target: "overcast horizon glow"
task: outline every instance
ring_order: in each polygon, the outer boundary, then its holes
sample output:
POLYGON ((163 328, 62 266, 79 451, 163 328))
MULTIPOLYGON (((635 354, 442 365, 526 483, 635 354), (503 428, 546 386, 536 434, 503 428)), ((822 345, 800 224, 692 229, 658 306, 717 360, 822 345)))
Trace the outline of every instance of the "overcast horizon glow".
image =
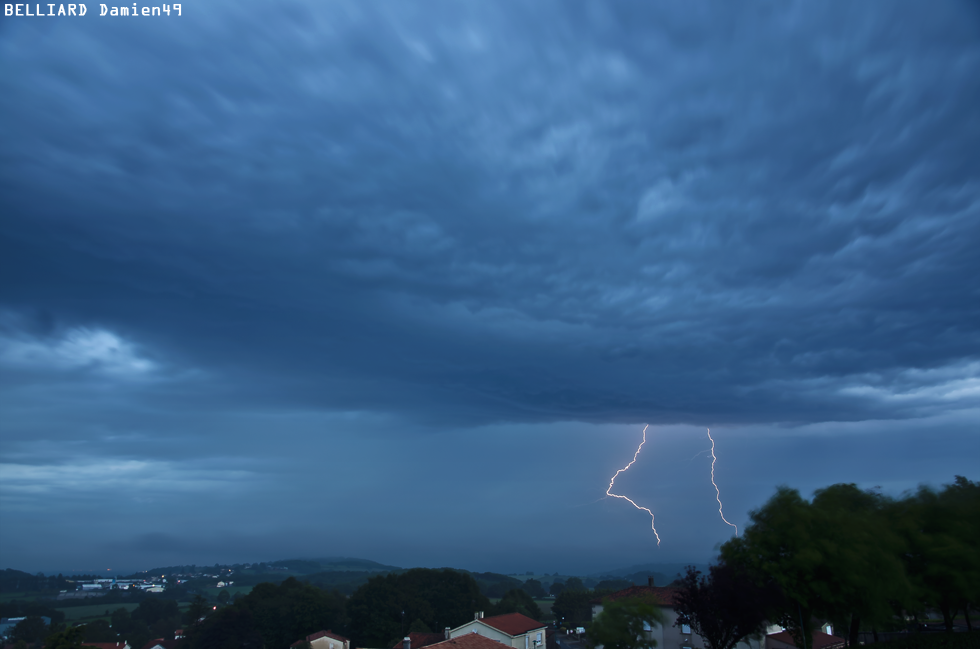
POLYGON ((0 123, 6 125, 0 160, 0 566, 34 571, 126 569, 348 555, 396 565, 581 574, 647 562, 706 562, 733 531, 719 517, 704 427, 712 428, 725 515, 738 528, 783 483, 804 493, 841 481, 894 494, 980 475, 980 11, 968 2, 652 6, 642 3, 313 2, 239 3, 184 4, 181 18, 4 18, 0 26, 0 123), (660 548, 643 513, 603 494, 609 479, 632 455, 649 423, 643 454, 615 486, 655 514, 660 548))

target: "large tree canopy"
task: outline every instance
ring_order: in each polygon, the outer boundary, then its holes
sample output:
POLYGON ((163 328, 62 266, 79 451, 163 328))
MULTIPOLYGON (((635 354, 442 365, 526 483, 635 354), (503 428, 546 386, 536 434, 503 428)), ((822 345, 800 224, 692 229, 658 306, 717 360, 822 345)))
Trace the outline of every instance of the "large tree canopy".
POLYGON ((743 638, 760 630, 763 625, 777 591, 772 584, 759 586, 751 577, 724 563, 710 568, 710 575, 706 577, 692 567, 688 567, 685 577, 681 580, 680 593, 675 599, 675 609, 678 614, 676 624, 687 624, 704 639, 708 649, 733 649, 743 638))
POLYGON ((596 646, 601 645, 608 649, 650 649, 658 645, 648 632, 659 624, 663 624, 663 614, 655 604, 643 598, 628 598, 622 600, 606 603, 602 611, 593 621, 588 631, 588 639, 596 646))
POLYGON ((419 620, 432 629, 440 630, 447 626, 455 627, 472 618, 475 611, 488 611, 491 605, 488 598, 481 594, 476 581, 468 574, 448 569, 436 570, 419 568, 400 573, 374 577, 356 591, 348 602, 351 640, 357 645, 375 647, 388 646, 405 635, 414 621, 419 620))
POLYGON ((955 612, 977 605, 980 564, 980 486, 960 476, 938 493, 926 488, 898 500, 886 499, 874 491, 862 491, 852 484, 840 484, 818 490, 810 503, 796 491, 782 486, 762 508, 751 513, 751 522, 742 535, 721 546, 722 561, 753 576, 757 584, 773 583, 781 591, 770 610, 770 619, 788 628, 799 646, 812 634, 814 616, 827 618, 848 629, 851 642, 855 643, 862 624, 874 628, 894 623, 899 613, 916 615, 930 609, 940 609, 950 631, 955 612))
POLYGON ((294 642, 316 631, 328 629, 342 629, 345 622, 345 604, 343 596, 337 593, 330 593, 290 577, 279 585, 264 583, 255 586, 249 594, 237 600, 233 605, 222 608, 188 629, 187 640, 190 649, 226 649, 246 647, 262 647, 266 649, 286 649, 294 642))

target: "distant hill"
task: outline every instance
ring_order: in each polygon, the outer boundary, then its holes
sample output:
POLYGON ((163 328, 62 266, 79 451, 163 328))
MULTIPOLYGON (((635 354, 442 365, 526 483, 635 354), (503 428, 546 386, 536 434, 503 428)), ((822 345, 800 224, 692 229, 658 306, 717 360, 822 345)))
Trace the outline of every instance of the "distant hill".
POLYGON ((612 578, 621 578, 630 581, 636 585, 646 585, 649 576, 654 577, 656 586, 665 586, 684 574, 688 565, 692 565, 703 573, 707 573, 709 564, 697 563, 649 563, 647 564, 638 564, 621 568, 593 573, 587 576, 595 579, 612 578))
POLYGON ((137 574, 142 574, 215 573, 234 569, 238 576, 249 575, 276 574, 283 577, 305 575, 327 572, 346 572, 367 573, 388 572, 401 570, 400 567, 387 565, 364 559, 345 557, 328 557, 309 559, 291 559, 245 564, 216 564, 212 566, 183 565, 177 566, 157 567, 137 574))
POLYGON ((382 564, 374 561, 364 559, 345 557, 328 557, 309 560, 317 563, 321 566, 318 571, 329 571, 333 572, 346 571, 356 572, 360 571, 367 572, 387 572, 401 570, 401 567, 382 564))

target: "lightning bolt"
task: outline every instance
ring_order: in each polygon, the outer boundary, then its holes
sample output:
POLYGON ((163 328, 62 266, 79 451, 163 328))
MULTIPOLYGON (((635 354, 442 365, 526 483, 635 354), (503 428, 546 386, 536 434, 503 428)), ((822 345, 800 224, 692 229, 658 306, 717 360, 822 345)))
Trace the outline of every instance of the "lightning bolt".
POLYGON ((615 494, 611 491, 615 480, 621 473, 629 469, 635 463, 639 453, 646 441, 646 432, 648 427, 648 423, 643 430, 643 438, 636 451, 632 460, 624 468, 617 471, 610 481, 609 486, 606 491, 606 495, 626 500, 639 510, 645 511, 651 515, 651 527, 657 539, 658 547, 661 540, 655 528, 655 518, 653 513, 650 509, 640 506, 631 499, 626 496, 615 494))
POLYGON ((719 506, 719 513, 723 521, 728 525, 734 527, 736 536, 738 536, 738 529, 736 525, 728 521, 724 516, 722 508, 722 502, 720 499, 720 491, 715 481, 714 470, 715 464, 717 459, 715 453, 715 444, 713 438, 711 437, 710 430, 706 428, 711 445, 712 464, 711 465, 711 481, 716 490, 716 496, 719 506))

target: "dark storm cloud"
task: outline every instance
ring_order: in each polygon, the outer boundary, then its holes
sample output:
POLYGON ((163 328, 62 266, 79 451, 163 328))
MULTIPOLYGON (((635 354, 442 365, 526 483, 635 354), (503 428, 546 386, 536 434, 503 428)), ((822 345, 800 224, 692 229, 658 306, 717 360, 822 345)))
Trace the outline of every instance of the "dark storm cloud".
POLYGON ((268 398, 322 406, 419 410, 429 418, 522 419, 798 419, 863 417, 895 405, 840 389, 866 385, 902 391, 906 369, 944 367, 976 356, 977 299, 968 278, 976 274, 977 129, 972 108, 978 101, 976 23, 956 18, 966 9, 952 4, 911 19, 915 7, 870 13, 799 7, 782 13, 718 14, 710 21, 614 8, 543 6, 527 13, 453 4, 422 10, 335 5, 246 12, 215 8, 178 26, 98 24, 47 33, 68 42, 39 51, 23 42, 45 35, 17 24, 4 54, 20 72, 6 81, 5 121, 20 126, 4 153, 8 305, 38 303, 63 318, 128 325, 182 360, 236 375, 243 391, 260 382, 268 398))
MULTIPOLYGON (((350 459, 375 450, 367 440, 396 435, 420 440, 473 426, 566 421, 754 424, 940 418, 951 412, 975 413, 980 393, 980 254, 980 122, 980 21, 975 7, 964 3, 868 5, 828 4, 656 7, 635 3, 397 3, 188 4, 181 19, 5 20, 1 27, 0 119, 6 128, 0 155, 0 376, 4 394, 6 506, 28 510, 81 483, 101 495, 118 488, 102 476, 118 475, 179 509, 146 473, 193 490, 220 483, 220 492, 266 504, 303 447, 350 459)), ((149 535, 131 548, 157 544, 149 535)))

